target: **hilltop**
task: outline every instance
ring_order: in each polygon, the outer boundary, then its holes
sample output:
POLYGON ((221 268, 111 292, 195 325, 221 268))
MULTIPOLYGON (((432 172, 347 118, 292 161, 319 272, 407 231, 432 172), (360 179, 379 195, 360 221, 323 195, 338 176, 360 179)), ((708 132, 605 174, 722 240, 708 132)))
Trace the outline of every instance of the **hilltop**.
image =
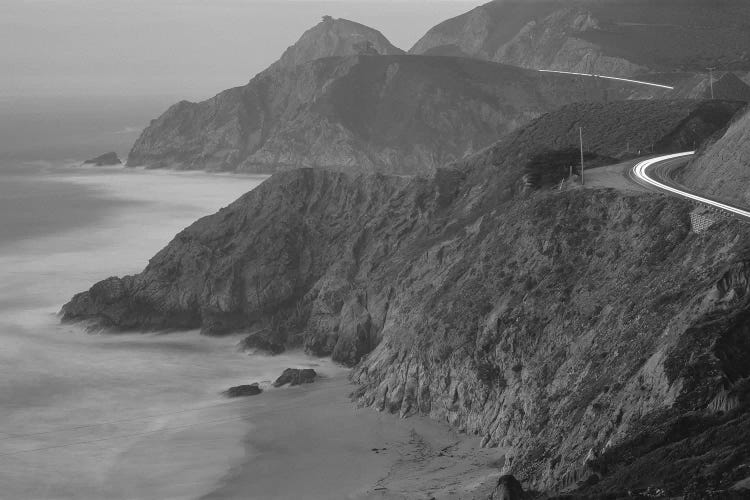
POLYGON ((365 25, 344 19, 335 19, 326 15, 322 22, 305 32, 295 44, 287 49, 278 61, 271 66, 288 68, 321 58, 339 56, 339 57, 357 55, 403 55, 404 51, 392 45, 382 33, 365 25))
POLYGON ((622 76, 630 76, 640 73, 671 71, 703 72, 709 65, 721 70, 744 71, 750 70, 750 54, 745 50, 750 44, 750 4, 742 0, 726 0, 718 4, 713 0, 540 0, 536 1, 496 0, 434 27, 409 50, 413 54, 441 55, 458 54, 532 68, 574 71, 622 76))

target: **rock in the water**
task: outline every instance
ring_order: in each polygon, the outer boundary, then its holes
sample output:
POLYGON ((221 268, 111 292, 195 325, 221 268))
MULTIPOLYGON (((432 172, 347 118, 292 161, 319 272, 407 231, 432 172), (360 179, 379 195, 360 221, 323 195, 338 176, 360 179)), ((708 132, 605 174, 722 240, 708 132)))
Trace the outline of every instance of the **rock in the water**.
POLYGON ((243 350, 253 350, 272 355, 278 355, 285 351, 283 341, 279 342, 271 336, 260 333, 254 333, 247 336, 240 344, 240 348, 243 350))
POLYGON ((225 391, 224 390, 224 395, 230 398, 250 396, 261 394, 264 391, 260 388, 258 383, 255 383, 247 385, 241 385, 232 387, 225 391))
POLYGON ((493 493, 488 498, 488 500, 522 500, 526 498, 526 496, 520 483, 513 475, 507 474, 500 477, 493 493))
POLYGON ((282 374, 273 384, 274 387, 280 387, 289 383, 292 386, 314 382, 318 374, 312 369, 297 369, 287 368, 282 374))
POLYGON ((86 161, 85 160, 84 164, 91 164, 97 166, 110 166, 119 165, 122 163, 118 156, 115 152, 110 152, 86 161))

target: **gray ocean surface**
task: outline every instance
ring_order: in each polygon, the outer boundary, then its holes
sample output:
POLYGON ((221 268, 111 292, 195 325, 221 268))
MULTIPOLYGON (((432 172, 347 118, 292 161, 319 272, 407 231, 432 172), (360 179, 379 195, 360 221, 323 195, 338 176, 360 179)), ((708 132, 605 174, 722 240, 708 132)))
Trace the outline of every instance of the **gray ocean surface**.
POLYGON ((109 276, 135 273, 179 231, 200 217, 214 212, 263 182, 263 177, 156 171, 115 167, 80 167, 80 160, 113 149, 124 155, 123 146, 138 134, 138 129, 127 133, 126 121, 115 108, 104 129, 100 121, 65 117, 78 130, 71 138, 64 129, 57 138, 44 111, 36 126, 27 125, 35 120, 0 114, 0 130, 13 130, 12 117, 40 140, 37 152, 31 139, 0 143, 0 486, 0 499, 56 499, 197 498, 209 491, 247 453, 241 441, 249 428, 242 415, 248 404, 263 405, 263 401, 227 401, 219 393, 231 385, 274 379, 283 367, 316 365, 318 370, 339 370, 327 363, 293 353, 274 358, 247 355, 236 348, 240 337, 204 338, 197 333, 91 334, 78 325, 61 325, 57 314, 61 306, 74 294, 109 276), (100 138, 93 147, 88 133, 100 138), (127 141, 116 132, 132 134, 127 141))

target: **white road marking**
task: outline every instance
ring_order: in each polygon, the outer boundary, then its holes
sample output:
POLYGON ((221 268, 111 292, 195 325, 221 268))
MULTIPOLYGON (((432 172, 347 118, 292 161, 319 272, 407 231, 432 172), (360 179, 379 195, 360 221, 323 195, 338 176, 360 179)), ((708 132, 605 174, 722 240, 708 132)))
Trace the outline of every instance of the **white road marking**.
POLYGON ((566 74, 581 76, 595 77, 632 83, 651 86, 670 90, 674 90, 674 87, 655 83, 636 80, 624 78, 600 75, 594 74, 574 72, 561 71, 555 70, 546 70, 540 69, 539 72, 551 73, 566 74))
POLYGON ((712 200, 690 193, 672 187, 655 180, 648 175, 647 170, 650 167, 658 163, 682 157, 693 156, 695 152, 691 151, 652 158, 638 163, 633 168, 633 173, 637 178, 646 183, 686 198, 694 200, 729 212, 746 218, 750 218, 750 211, 743 210, 739 208, 712 200))

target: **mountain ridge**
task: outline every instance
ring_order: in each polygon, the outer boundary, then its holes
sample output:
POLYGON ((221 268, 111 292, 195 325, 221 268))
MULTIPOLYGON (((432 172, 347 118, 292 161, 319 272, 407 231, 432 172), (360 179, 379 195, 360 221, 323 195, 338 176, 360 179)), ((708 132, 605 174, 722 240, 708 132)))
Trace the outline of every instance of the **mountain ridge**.
MULTIPOLYGON (((463 158, 540 115, 568 102, 627 98, 641 90, 625 83, 557 74, 548 74, 480 60, 450 57, 360 55, 343 58, 325 58, 289 68, 276 66, 256 76, 248 85, 231 89, 199 104, 183 102, 172 107, 142 133, 128 156, 128 165, 196 169, 266 172, 311 166, 363 172, 380 172, 404 174, 428 174, 443 164, 463 158)), ((648 91, 650 95, 667 93, 658 89, 648 91)))

